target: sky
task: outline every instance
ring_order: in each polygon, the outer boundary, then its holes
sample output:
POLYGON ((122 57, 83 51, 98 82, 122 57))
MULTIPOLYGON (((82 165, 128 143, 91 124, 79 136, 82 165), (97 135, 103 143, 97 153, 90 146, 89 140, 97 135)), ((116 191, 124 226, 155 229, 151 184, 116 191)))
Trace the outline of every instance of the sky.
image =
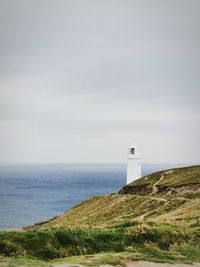
POLYGON ((135 142, 139 146, 143 163, 185 163, 198 164, 200 157, 200 100, 200 14, 200 0, 40 0, 0 0, 0 163, 126 163, 129 145, 135 142))

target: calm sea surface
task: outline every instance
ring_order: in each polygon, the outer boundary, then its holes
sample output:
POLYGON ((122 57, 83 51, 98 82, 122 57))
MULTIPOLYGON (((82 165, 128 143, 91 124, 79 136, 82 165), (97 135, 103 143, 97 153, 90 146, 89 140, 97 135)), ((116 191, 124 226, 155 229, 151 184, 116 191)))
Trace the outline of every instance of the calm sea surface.
MULTIPOLYGON (((13 166, 0 166, 0 228, 15 228, 25 226, 39 221, 48 219, 52 217, 60 214, 92 195, 101 195, 116 192, 126 183, 126 166, 121 164, 98 164, 84 165, 68 164, 66 165, 35 165, 13 166)), ((142 165, 142 174, 144 175, 159 170, 177 166, 178 165, 167 164, 163 165, 151 164, 142 165)))

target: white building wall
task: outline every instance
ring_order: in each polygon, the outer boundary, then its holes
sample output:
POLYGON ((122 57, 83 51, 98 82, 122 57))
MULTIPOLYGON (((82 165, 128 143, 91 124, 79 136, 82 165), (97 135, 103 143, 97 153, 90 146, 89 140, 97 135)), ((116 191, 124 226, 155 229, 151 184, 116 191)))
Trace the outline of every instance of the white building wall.
POLYGON ((130 158, 132 159, 128 159, 127 166, 127 184, 131 183, 132 182, 137 179, 141 178, 141 159, 134 159, 130 158))
POLYGON ((137 146, 136 145, 132 145, 129 149, 129 154, 127 162, 127 184, 128 184, 140 178, 141 178, 141 159, 139 154, 139 150, 137 146))

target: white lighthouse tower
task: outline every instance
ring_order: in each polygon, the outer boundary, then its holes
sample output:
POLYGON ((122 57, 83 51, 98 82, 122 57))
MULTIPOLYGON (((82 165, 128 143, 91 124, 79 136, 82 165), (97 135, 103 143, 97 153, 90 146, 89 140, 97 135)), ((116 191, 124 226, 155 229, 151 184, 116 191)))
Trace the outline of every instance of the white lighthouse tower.
POLYGON ((132 182, 137 179, 141 178, 141 160, 139 152, 139 149, 136 144, 132 144, 129 148, 129 153, 127 163, 127 184, 128 184, 132 182))

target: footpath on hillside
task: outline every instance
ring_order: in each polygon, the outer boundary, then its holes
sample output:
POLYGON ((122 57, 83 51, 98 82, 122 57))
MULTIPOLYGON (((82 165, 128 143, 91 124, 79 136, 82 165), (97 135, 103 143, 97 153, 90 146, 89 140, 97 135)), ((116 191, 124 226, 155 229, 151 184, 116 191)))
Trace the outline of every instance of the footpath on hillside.
MULTIPOLYGON (((143 261, 126 261, 124 263, 126 267, 200 267, 200 263, 187 264, 178 263, 174 264, 166 263, 158 263, 143 261)), ((52 267, 88 267, 86 266, 81 264, 59 263, 61 264, 57 263, 59 264, 52 265, 52 267)), ((113 265, 105 264, 101 265, 97 266, 99 267, 113 267, 113 265)))

